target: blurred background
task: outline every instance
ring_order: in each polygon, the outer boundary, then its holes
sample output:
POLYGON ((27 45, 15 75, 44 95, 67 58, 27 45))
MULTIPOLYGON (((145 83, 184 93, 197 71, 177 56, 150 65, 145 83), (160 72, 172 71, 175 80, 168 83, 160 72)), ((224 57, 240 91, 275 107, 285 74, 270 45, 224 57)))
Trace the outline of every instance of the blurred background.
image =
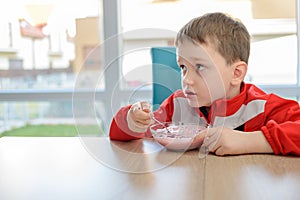
POLYGON ((177 31, 191 19, 208 12, 225 12, 240 20, 247 26, 252 38, 252 43, 247 82, 255 83, 268 92, 274 92, 287 98, 299 100, 300 92, 300 73, 298 61, 298 37, 297 0, 84 0, 80 0, 71 2, 66 0, 11 0, 0 7, 0 133, 29 125, 60 124, 93 124, 99 126, 106 134, 113 115, 121 106, 140 100, 152 101, 152 80, 150 48, 156 46, 173 46, 174 38, 177 31), (76 101, 76 114, 74 114, 74 90, 76 101), (111 45, 104 45, 105 41, 111 41, 111 45))

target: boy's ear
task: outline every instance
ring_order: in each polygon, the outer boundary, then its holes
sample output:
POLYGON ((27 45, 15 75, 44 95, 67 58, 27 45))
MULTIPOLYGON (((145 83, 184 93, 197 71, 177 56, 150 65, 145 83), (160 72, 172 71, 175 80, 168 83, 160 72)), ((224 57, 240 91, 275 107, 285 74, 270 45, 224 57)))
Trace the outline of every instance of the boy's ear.
POLYGON ((236 61, 238 62, 233 63, 233 76, 231 82, 233 85, 237 85, 241 83, 244 79, 246 75, 248 66, 244 61, 236 61))

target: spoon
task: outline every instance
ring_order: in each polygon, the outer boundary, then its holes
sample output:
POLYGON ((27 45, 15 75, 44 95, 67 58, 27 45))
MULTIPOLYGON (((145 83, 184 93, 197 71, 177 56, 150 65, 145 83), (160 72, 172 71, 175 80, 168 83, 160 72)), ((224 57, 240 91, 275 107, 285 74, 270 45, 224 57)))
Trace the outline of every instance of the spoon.
POLYGON ((165 129, 166 127, 167 132, 170 133, 170 132, 167 126, 162 122, 155 118, 153 113, 151 111, 150 116, 152 120, 153 120, 164 127, 165 129))

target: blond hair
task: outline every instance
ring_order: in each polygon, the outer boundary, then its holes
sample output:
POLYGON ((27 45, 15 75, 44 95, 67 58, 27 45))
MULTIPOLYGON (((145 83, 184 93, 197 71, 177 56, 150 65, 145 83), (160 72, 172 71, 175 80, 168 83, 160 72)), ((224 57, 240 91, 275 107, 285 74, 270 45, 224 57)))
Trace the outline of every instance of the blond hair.
POLYGON ((193 19, 180 29, 175 40, 175 45, 177 46, 179 42, 182 42, 184 38, 188 38, 193 41, 202 44, 206 44, 210 43, 224 58, 228 65, 238 60, 248 63, 248 60, 250 52, 250 36, 246 28, 243 23, 238 20, 231 17, 223 13, 209 13, 199 17, 193 19))

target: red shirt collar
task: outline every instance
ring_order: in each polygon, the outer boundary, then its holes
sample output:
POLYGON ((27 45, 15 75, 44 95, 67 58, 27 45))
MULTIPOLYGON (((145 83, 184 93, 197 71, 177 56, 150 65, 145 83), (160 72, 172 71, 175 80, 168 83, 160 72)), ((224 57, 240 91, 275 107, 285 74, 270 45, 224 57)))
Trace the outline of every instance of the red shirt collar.
POLYGON ((220 99, 215 101, 212 105, 210 111, 209 118, 213 120, 214 116, 228 116, 233 114, 238 111, 238 109, 242 106, 246 99, 246 96, 247 88, 244 82, 241 85, 241 87, 240 94, 230 99, 220 99))

